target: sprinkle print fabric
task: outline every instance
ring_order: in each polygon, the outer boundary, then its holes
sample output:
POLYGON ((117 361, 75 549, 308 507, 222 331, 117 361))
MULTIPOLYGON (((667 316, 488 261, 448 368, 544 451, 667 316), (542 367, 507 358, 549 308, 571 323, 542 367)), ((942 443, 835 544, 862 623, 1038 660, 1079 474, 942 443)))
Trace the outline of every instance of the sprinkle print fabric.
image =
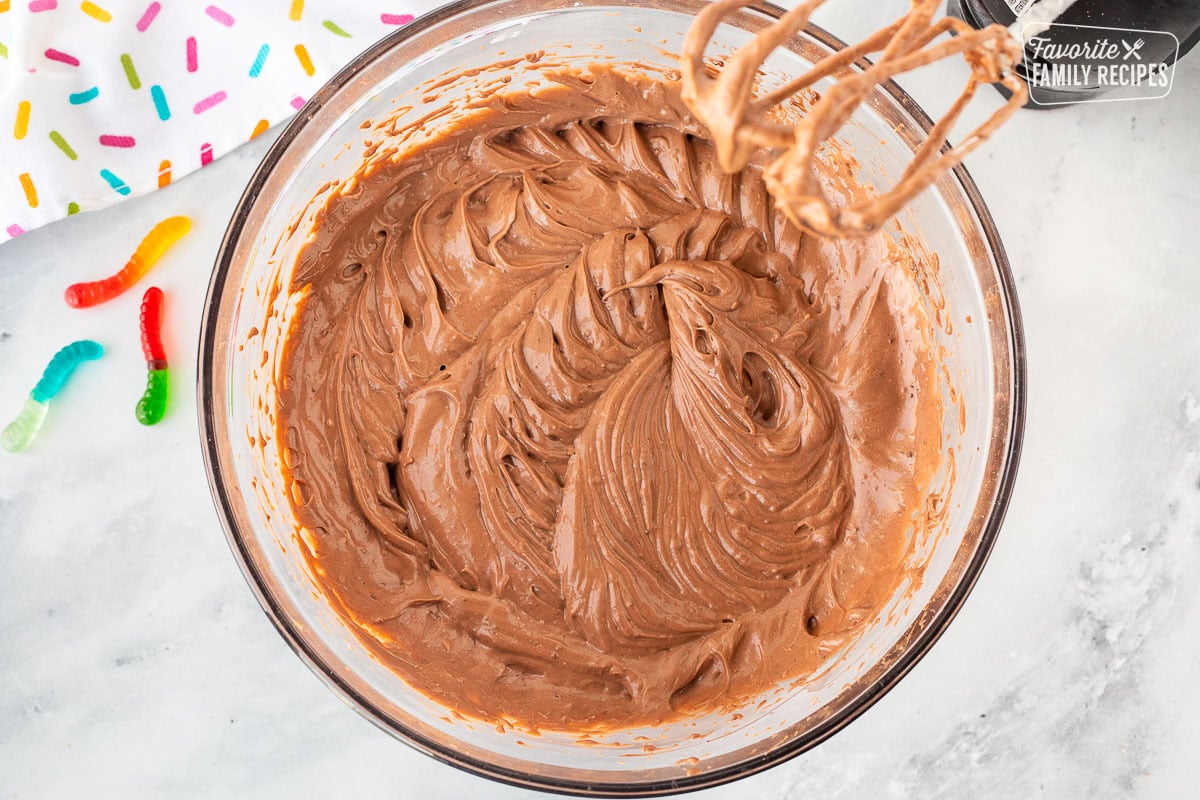
POLYGON ((441 4, 435 0, 403 0, 399 3, 316 0, 77 0, 0 0, 0 242, 74 213, 100 208, 162 187, 207 164, 295 113, 334 72, 379 38, 441 4))

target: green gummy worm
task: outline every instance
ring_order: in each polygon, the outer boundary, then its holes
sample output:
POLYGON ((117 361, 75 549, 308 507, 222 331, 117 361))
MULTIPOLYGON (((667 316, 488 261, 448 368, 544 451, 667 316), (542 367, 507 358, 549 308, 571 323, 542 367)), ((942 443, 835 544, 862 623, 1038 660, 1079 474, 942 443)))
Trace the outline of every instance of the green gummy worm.
POLYGON ((0 437, 0 445, 6 450, 13 453, 21 452, 28 448, 40 429, 48 411, 48 404, 36 400, 31 396, 26 399, 22 410, 14 421, 5 427, 0 437))
POLYGON ((144 425, 153 425, 159 422, 165 414, 168 391, 169 375, 169 369, 157 369, 148 371, 146 391, 136 405, 136 415, 139 422, 144 425))

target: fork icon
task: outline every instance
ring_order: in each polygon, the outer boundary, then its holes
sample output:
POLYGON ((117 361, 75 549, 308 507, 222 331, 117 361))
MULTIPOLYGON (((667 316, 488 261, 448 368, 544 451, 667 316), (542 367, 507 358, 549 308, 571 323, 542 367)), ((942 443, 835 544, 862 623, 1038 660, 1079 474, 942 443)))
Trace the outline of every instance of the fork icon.
POLYGON ((1124 60, 1129 60, 1132 56, 1141 62, 1142 58, 1139 52, 1145 44, 1145 39, 1140 38, 1131 45, 1122 38, 1121 42, 1125 49, 1124 60))

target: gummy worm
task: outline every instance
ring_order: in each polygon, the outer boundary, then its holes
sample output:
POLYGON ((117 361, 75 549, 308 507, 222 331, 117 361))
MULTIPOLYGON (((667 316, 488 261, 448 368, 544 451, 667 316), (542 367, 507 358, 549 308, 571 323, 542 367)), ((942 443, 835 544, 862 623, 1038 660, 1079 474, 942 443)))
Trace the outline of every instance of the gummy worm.
POLYGON ((49 363, 40 379, 30 394, 17 418, 0 433, 0 446, 11 452, 19 452, 28 448, 39 431, 49 408, 49 401, 59 393, 78 365, 83 362, 99 359, 103 354, 103 347, 94 340, 78 340, 60 349, 49 363))
POLYGON ((110 277, 95 281, 74 284, 66 289, 65 298, 68 305, 77 308, 90 307, 114 298, 135 284, 162 256, 167 249, 188 233, 191 227, 191 220, 185 216, 175 216, 164 220, 156 225, 141 242, 125 266, 118 272, 110 277))
POLYGON ((154 425, 162 419, 165 413, 169 380, 168 364, 161 338, 161 328, 163 317, 163 291, 157 287, 150 287, 144 294, 140 315, 141 341, 148 372, 146 389, 136 407, 136 418, 144 425, 154 425))

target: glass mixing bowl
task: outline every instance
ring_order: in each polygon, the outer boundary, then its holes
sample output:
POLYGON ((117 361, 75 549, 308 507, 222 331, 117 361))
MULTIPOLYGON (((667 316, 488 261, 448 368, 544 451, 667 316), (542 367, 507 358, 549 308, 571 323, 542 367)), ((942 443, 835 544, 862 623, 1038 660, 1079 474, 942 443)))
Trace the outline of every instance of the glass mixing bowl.
MULTIPOLYGON (((466 0, 421 18, 367 50, 316 94, 278 138, 247 187, 225 236, 211 280, 200 340, 199 393, 200 425, 211 489, 232 548, 258 599, 292 649, 344 700, 378 726, 433 757, 489 778, 530 787, 597 796, 657 795, 718 784, 765 769, 818 744, 859 715, 897 682, 936 641, 960 607, 985 563, 1004 514, 1017 464, 1024 406, 1024 354, 1012 278, 993 222, 969 175, 960 166, 911 203, 900 219, 938 256, 927 299, 945 353, 945 426, 955 457, 940 477, 942 530, 919 540, 912 556, 922 578, 904 586, 854 643, 809 680, 775 687, 734 713, 715 712, 646 730, 628 730, 582 742, 573 734, 544 731, 536 737, 460 718, 416 691, 372 657, 318 590, 302 556, 306 545, 289 508, 272 410, 283 339, 297 305, 283 288, 325 196, 358 168, 374 122, 397 114, 401 122, 428 114, 429 105, 460 102, 478 88, 468 73, 443 88, 435 101, 420 86, 450 71, 467 71, 515 55, 545 50, 554 60, 639 62, 649 69, 670 70, 692 17, 702 5, 698 0, 466 0)), ((872 94, 840 136, 861 161, 860 179, 882 185, 906 165, 932 125, 924 112, 893 83, 872 94)), ((843 44, 814 27, 774 54, 764 66, 763 85, 770 88, 843 44)), ((718 30, 709 54, 729 53, 783 12, 765 4, 737 12, 718 30)), ((538 80, 537 68, 520 73, 522 80, 538 80)))

